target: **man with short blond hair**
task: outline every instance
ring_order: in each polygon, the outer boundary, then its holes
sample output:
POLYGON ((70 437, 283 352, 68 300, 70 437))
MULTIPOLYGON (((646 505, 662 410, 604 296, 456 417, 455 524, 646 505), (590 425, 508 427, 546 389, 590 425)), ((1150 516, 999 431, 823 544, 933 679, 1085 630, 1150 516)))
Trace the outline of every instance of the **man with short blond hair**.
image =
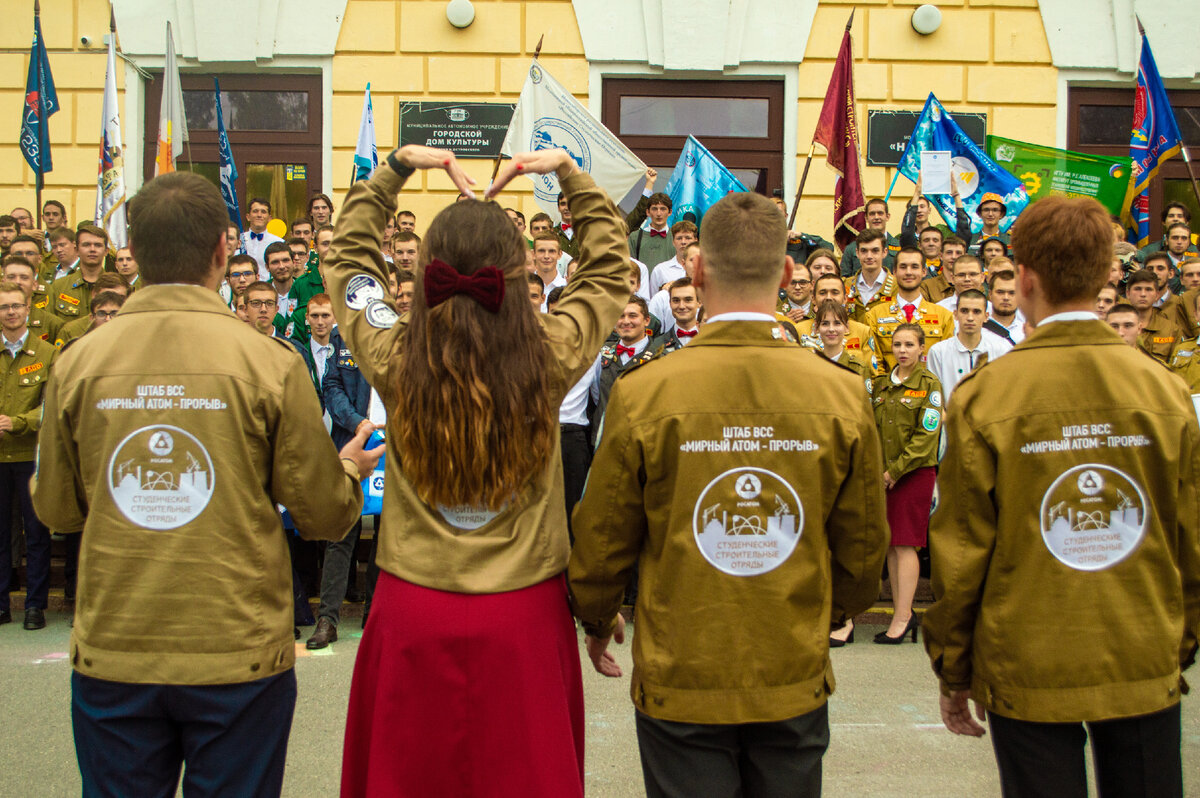
POLYGON ((78 253, 78 269, 58 278, 50 285, 48 294, 52 311, 66 322, 82 317, 86 318, 90 311, 90 300, 96 280, 104 270, 108 243, 107 233, 101 228, 91 224, 81 226, 76 233, 75 240, 78 253))
POLYGON ((544 232, 536 234, 533 241, 533 254, 535 274, 542 280, 543 296, 540 309, 545 313, 545 295, 555 287, 566 284, 566 279, 559 273, 558 263, 562 254, 559 236, 552 232, 544 232))
POLYGON ((38 337, 51 343, 55 341, 58 333, 63 324, 62 320, 42 307, 35 306, 32 301, 35 289, 39 286, 36 279, 36 269, 25 254, 11 253, 3 259, 3 280, 19 286, 31 300, 31 305, 27 323, 28 328, 38 337))

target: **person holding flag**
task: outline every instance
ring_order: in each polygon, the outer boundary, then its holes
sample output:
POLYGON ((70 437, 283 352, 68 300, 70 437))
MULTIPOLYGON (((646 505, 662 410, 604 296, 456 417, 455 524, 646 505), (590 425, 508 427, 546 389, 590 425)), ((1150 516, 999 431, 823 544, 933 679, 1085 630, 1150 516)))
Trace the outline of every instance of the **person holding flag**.
POLYGON ((39 229, 42 204, 41 197, 45 173, 52 171, 52 164, 48 118, 59 110, 59 104, 49 64, 40 24, 40 3, 35 0, 34 34, 31 48, 24 109, 19 144, 24 157, 35 174, 39 229))

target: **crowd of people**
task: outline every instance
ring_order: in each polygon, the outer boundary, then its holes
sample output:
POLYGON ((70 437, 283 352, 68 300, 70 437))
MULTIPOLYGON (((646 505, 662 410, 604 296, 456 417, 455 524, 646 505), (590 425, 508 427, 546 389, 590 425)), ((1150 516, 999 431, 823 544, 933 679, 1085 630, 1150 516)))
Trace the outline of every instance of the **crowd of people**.
MULTIPOLYGON (((531 775, 520 757, 529 739, 495 746, 463 784, 510 780, 540 795, 581 791, 583 723, 573 629, 551 605, 569 594, 597 671, 621 675, 606 647, 637 614, 634 697, 648 793, 667 796, 730 778, 694 750, 696 729, 758 723, 783 736, 791 756, 765 782, 793 781, 820 792, 820 755, 827 744, 825 648, 854 643, 854 617, 876 600, 885 561, 894 611, 874 643, 917 642, 922 616, 912 608, 943 456, 965 470, 972 457, 945 424, 974 386, 1053 313, 1027 318, 1018 298, 1041 294, 1049 306, 1078 310, 1080 290, 1088 290, 1091 315, 1200 394, 1200 262, 1185 205, 1167 205, 1162 240, 1138 251, 1114 221, 1101 242, 1112 268, 1101 282, 1073 262, 1052 276, 1062 248, 1027 234, 1023 252, 1001 228, 1007 210, 1000 196, 986 195, 979 207, 983 230, 974 234, 959 197, 954 231, 934 225, 919 183, 895 236, 884 199, 866 202, 866 227, 840 255, 818 235, 786 232, 784 204, 752 195, 729 197, 696 223, 677 220, 651 169, 637 207, 624 215, 567 159, 533 154, 506 167, 491 194, 523 169, 557 172, 563 184, 557 219, 474 201, 469 182, 450 156, 410 147, 351 193, 336 222, 333 199, 317 193, 283 239, 267 230, 274 209, 261 197, 247 202, 246 230, 227 224, 213 290, 236 319, 299 354, 328 439, 348 456, 347 476, 367 477, 361 446, 371 435, 387 440, 387 478, 362 590, 358 586, 361 516, 348 529, 311 527, 317 517, 339 526, 346 514, 314 514, 299 495, 279 504, 291 567, 293 634, 313 624, 306 646, 318 650, 337 640, 343 602, 364 595, 364 638, 350 698, 343 793, 375 795, 379 784, 439 785, 463 748, 446 742, 462 706, 447 697, 457 679, 480 681, 463 698, 483 718, 471 741, 519 707, 535 717, 515 723, 544 754, 545 767, 531 775), (813 652, 741 688, 703 664, 717 653, 700 646, 691 662, 665 644, 694 622, 712 572, 744 577, 760 568, 761 600, 795 603, 795 584, 781 582, 785 573, 834 600, 797 615, 821 633, 818 645, 807 631, 787 640, 813 652), (483 675, 434 631, 389 635, 418 606, 426 624, 458 629, 466 611, 447 596, 472 596, 470 629, 491 646, 497 625, 524 617, 539 640, 495 673, 483 675), (416 168, 445 168, 464 193, 419 235, 416 214, 396 208, 395 194, 416 168), (789 370, 810 389, 805 398, 767 411, 772 375, 789 370), (770 467, 707 468, 732 452, 770 450, 770 467), (700 558, 683 556, 658 534, 693 524, 700 558), (836 574, 788 559, 794 549, 832 549, 836 574), (730 533, 749 506, 774 513, 764 528, 730 533), (565 685, 554 706, 530 710, 545 698, 532 675, 565 685), (741 534, 763 534, 766 553, 714 541, 741 534), (380 738, 422 755, 392 759, 371 754, 380 738), (445 669, 425 692, 401 689, 429 676, 437 662, 445 669), (818 535, 804 518, 841 518, 818 535), (820 451, 821 466, 794 465, 803 452, 820 451), (515 279, 535 314, 502 287, 515 279), (808 420, 818 407, 830 426, 817 433, 808 420), (663 390, 688 390, 669 410, 663 390), (796 345, 820 357, 794 361, 796 345), (699 499, 682 497, 707 483, 699 499)), ((81 539, 65 510, 40 521, 31 487, 44 394, 59 354, 113 319, 143 286, 133 248, 110 249, 107 233, 89 221, 72 226, 62 204, 52 199, 41 208, 42 230, 25 208, 0 217, 0 327, 9 359, 1 356, 0 513, 16 520, 0 554, 9 563, 23 537, 26 561, 25 629, 45 627, 52 531, 67 533, 68 596, 74 595, 81 539)), ((948 727, 976 734, 962 714, 971 680, 946 676, 937 658, 948 727)), ((727 619, 734 650, 743 634, 777 632, 782 619, 727 619)), ((0 568, 0 623, 8 623, 12 571, 0 568)), ((941 620, 929 651, 952 647, 953 627, 941 620)), ((706 744, 723 752, 754 744, 724 736, 706 744)), ((95 616, 84 622, 98 658, 95 616)), ((724 583, 714 588, 728 598, 742 590, 724 583)), ((39 469, 62 475, 70 462, 39 469)))

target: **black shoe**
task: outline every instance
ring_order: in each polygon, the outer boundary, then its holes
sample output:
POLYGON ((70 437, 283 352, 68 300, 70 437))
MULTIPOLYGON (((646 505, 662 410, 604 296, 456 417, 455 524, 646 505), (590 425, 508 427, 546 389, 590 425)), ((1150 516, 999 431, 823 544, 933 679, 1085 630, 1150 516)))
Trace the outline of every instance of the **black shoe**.
POLYGON ((315 631, 306 643, 306 648, 310 650, 316 650, 325 648, 331 643, 337 641, 337 628, 329 618, 322 617, 318 619, 315 631))
POLYGON ((831 636, 830 634, 829 643, 830 648, 842 647, 848 644, 852 644, 854 641, 854 631, 852 628, 849 634, 844 640, 831 636))
POLYGON ((900 636, 893 638, 887 634, 886 629, 882 632, 878 633, 874 638, 874 642, 878 644, 897 645, 903 643, 911 630, 911 641, 915 644, 918 638, 918 631, 920 624, 920 617, 914 612, 900 636))
POLYGON ((297 626, 295 627, 294 628, 294 639, 297 640, 300 638, 300 630, 298 626, 297 626))
POLYGON ((356 604, 365 602, 365 596, 361 591, 355 588, 348 588, 345 595, 345 602, 356 604))
POLYGON ((12 622, 12 617, 11 612, 7 610, 0 612, 0 625, 7 624, 12 622))
POLYGON ((26 609, 23 626, 27 630, 36 630, 44 628, 46 625, 44 610, 35 607, 26 609))

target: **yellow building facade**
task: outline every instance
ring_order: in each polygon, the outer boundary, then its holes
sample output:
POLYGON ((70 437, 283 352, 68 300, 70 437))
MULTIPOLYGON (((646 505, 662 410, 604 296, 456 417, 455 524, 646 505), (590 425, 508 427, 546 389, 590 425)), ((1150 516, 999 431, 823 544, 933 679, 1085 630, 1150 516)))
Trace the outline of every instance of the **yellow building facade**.
MULTIPOLYGON (((114 0, 118 47, 130 59, 117 61, 129 193, 147 179, 146 150, 156 131, 166 20, 173 23, 183 79, 236 81, 308 78, 313 122, 306 145, 313 154, 303 191, 331 193, 336 206, 349 183, 365 85, 370 82, 380 157, 398 140, 400 103, 417 100, 516 103, 538 40, 544 38, 539 62, 598 117, 603 117, 605 84, 615 80, 774 82, 782 88, 782 112, 776 119, 778 187, 791 204, 846 22, 852 10, 858 116, 865 156, 869 110, 919 110, 931 90, 951 112, 986 113, 988 133, 1061 148, 1087 139, 1073 113, 1072 91, 1086 86, 1132 92, 1138 50, 1132 11, 1137 11, 1151 36, 1171 96, 1200 94, 1200 57, 1179 31, 1200 29, 1200 10, 1164 11, 1159 4, 1113 0, 941 0, 938 29, 923 36, 911 23, 917 3, 904 0, 473 0, 473 22, 461 29, 448 21, 446 0, 177 0, 114 0)), ((110 3, 105 0, 42 0, 41 20, 62 110, 49 120, 54 168, 46 177, 44 198, 64 201, 72 222, 92 216, 110 3)), ((10 8, 0 35, 0 106, 9 122, 0 126, 0 209, 34 206, 34 177, 17 146, 33 17, 31 0, 27 9, 10 8)), ((808 177, 795 228, 831 237, 833 176, 819 156, 808 177)), ((418 214, 418 230, 455 195, 444 174, 420 175, 400 204, 418 214)), ((884 195, 894 176, 894 167, 866 166, 863 173, 866 196, 884 195)), ((530 214, 537 211, 529 184, 521 184, 505 202, 530 214)), ((913 186, 901 178, 891 199, 894 229, 913 186)), ((482 187, 490 179, 492 161, 468 160, 467 169, 482 187)), ((257 135, 258 159, 269 161, 272 133, 257 135)), ((230 132, 234 155, 240 155, 237 134, 230 132)), ((279 136, 281 152, 294 135, 279 136)))

